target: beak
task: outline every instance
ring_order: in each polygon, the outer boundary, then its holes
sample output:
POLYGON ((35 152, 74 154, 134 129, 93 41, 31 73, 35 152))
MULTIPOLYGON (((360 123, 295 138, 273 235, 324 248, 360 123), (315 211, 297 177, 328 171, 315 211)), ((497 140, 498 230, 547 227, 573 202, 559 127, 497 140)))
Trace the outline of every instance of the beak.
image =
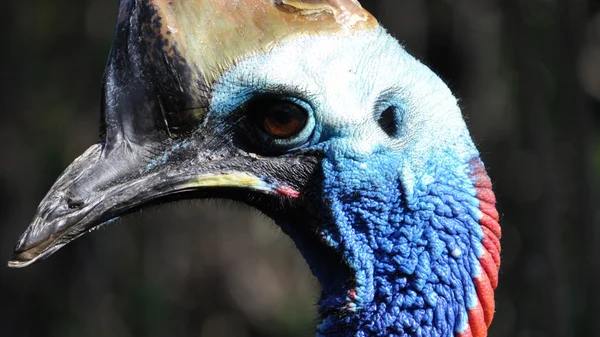
POLYGON ((104 77, 102 103, 101 142, 91 147, 67 168, 41 202, 31 224, 22 235, 8 264, 11 267, 24 267, 48 256, 75 239, 126 213, 149 203, 160 202, 166 197, 223 197, 245 201, 256 193, 297 201, 316 166, 316 158, 311 155, 300 155, 264 158, 245 151, 230 131, 237 121, 213 121, 207 116, 210 103, 210 81, 205 77, 203 58, 186 51, 184 39, 196 36, 194 13, 201 13, 204 5, 214 9, 211 2, 201 2, 187 11, 174 11, 170 1, 145 2, 130 0, 121 0, 115 37, 104 77), (158 21, 153 15, 162 16, 158 21), (155 25, 163 21, 167 25, 155 25), (175 13, 184 13, 179 18, 175 13))
POLYGON ((120 0, 120 4, 115 37, 104 77, 102 109, 101 142, 91 147, 65 170, 40 204, 31 224, 18 241, 9 267, 24 267, 48 256, 80 236, 116 218, 148 203, 161 202, 166 197, 181 197, 183 193, 196 192, 192 197, 222 197, 247 201, 272 216, 293 216, 280 211, 281 199, 292 200, 292 206, 301 206, 304 193, 317 170, 319 158, 313 153, 296 153, 278 157, 261 157, 253 154, 229 132, 238 121, 212 121, 210 117, 211 85, 233 61, 258 52, 267 52, 272 44, 287 36, 328 33, 346 35, 348 31, 372 29, 378 25, 375 19, 360 7, 356 0, 330 1, 292 1, 272 2, 245 0, 232 4, 227 1, 151 1, 120 0), (255 198, 257 193, 271 198, 255 198))
POLYGON ((9 267, 22 268, 49 256, 68 243, 134 209, 170 196, 180 196, 187 192, 195 191, 194 197, 217 197, 224 196, 231 199, 248 199, 249 195, 261 194, 289 200, 293 203, 299 202, 302 189, 307 183, 316 165, 316 158, 308 155, 300 155, 292 157, 262 158, 239 150, 227 151, 219 150, 219 154, 201 148, 191 140, 175 142, 153 159, 140 155, 145 149, 132 146, 117 146, 109 153, 102 144, 94 145, 72 163, 59 178, 39 206, 32 223, 22 235, 9 262, 9 267))

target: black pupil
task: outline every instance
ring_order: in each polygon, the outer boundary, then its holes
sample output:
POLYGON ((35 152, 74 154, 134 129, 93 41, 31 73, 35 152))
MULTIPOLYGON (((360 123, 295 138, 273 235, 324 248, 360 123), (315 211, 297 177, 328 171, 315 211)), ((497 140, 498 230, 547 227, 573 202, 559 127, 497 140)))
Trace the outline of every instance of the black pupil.
POLYGON ((295 121, 299 121, 305 118, 304 114, 300 107, 292 103, 284 102, 280 102, 272 107, 265 115, 265 118, 271 119, 274 122, 278 124, 284 125, 295 122, 295 121))

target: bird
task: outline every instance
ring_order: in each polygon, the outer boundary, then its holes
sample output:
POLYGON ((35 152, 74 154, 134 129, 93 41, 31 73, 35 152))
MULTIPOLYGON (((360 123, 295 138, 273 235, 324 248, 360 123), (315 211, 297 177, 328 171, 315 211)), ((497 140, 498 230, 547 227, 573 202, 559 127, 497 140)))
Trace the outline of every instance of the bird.
POLYGON ((19 239, 8 265, 19 269, 49 256, 66 244, 125 215, 157 203, 190 198, 224 198, 247 203, 267 215, 291 238, 322 286, 315 336, 432 336, 486 337, 495 312, 494 292, 499 281, 501 229, 492 184, 464 120, 457 99, 438 75, 412 55, 356 0, 121 0, 118 7, 116 31, 103 80, 100 139, 67 167, 40 203, 31 224, 19 239))

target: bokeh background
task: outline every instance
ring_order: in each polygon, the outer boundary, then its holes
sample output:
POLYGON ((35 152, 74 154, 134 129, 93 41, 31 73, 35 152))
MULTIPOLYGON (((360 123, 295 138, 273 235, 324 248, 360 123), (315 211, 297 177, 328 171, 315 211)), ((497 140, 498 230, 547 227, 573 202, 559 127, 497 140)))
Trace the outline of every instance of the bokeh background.
MULTIPOLYGON (((366 0, 362 1, 409 50, 440 74, 460 98, 463 111, 496 186, 503 227, 503 262, 497 298, 497 315, 489 335, 527 337, 560 336, 600 336, 600 231, 598 193, 600 165, 600 0, 366 0)), ((108 228, 75 241, 48 260, 21 271, 0 267, 0 337, 104 336, 190 336, 207 337, 312 336, 318 285, 292 244, 267 218, 244 206, 224 201, 203 201, 170 205, 136 214, 108 228)), ((97 139, 101 77, 112 38, 117 0, 29 0, 4 2, 0 17, 0 112, 0 260, 8 259, 19 234, 26 228, 37 205, 57 176, 73 159, 97 139)))

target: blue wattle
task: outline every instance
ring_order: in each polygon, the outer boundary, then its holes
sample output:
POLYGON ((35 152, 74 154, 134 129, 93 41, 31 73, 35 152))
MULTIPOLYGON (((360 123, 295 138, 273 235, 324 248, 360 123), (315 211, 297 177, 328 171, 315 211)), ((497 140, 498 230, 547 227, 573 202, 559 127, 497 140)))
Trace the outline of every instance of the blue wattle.
POLYGON ((298 244, 313 271, 323 284, 325 290, 320 301, 320 310, 323 320, 318 328, 317 335, 328 336, 453 336, 464 331, 468 323, 468 310, 476 305, 478 299, 472 278, 480 272, 478 258, 481 254, 482 231, 479 223, 478 200, 472 183, 468 176, 469 164, 452 158, 441 159, 428 165, 428 172, 413 173, 406 169, 411 163, 401 154, 392 154, 388 151, 377 151, 365 157, 348 158, 332 149, 326 149, 327 157, 323 160, 322 205, 319 211, 320 239, 334 250, 339 264, 346 264, 350 270, 352 282, 346 282, 343 291, 326 291, 340 285, 339 274, 335 259, 319 255, 312 247, 298 244), (337 270, 329 273, 328 265, 337 270))

